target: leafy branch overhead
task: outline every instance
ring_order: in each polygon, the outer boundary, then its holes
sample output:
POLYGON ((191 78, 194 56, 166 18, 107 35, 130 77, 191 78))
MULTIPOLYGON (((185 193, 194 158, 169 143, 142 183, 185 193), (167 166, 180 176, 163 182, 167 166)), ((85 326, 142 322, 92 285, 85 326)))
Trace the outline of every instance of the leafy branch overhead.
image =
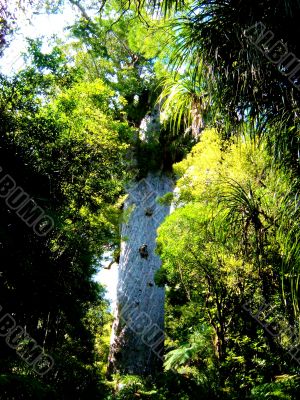
POLYGON ((300 2, 295 0, 274 1, 191 0, 15 0, 10 2, 0 1, 0 56, 3 63, 23 29, 21 21, 27 17, 34 25, 46 12, 55 20, 68 19, 64 37, 28 38, 24 63, 19 71, 0 75, 0 337, 0 399, 134 399, 173 400, 299 399, 299 280, 300 274, 299 215, 299 112, 300 2), (116 318, 107 298, 113 283, 118 284, 116 318), (41 230, 45 225, 42 214, 54 223, 47 235, 37 235, 37 225, 41 230), (98 282, 106 273, 109 289, 98 282), (108 359, 114 362, 115 370, 108 367, 108 359), (71 24, 68 18, 72 15, 77 20, 71 24))

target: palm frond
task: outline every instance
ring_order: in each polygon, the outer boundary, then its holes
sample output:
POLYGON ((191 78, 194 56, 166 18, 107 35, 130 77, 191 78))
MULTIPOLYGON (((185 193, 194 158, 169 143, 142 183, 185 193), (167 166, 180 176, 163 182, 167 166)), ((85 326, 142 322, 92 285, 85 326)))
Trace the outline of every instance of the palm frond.
POLYGON ((183 344, 176 349, 169 351, 166 356, 164 366, 166 370, 179 368, 181 366, 186 365, 195 360, 201 358, 203 361, 213 357, 213 348, 207 345, 210 341, 212 343, 212 330, 203 324, 201 331, 197 331, 192 334, 189 339, 188 343, 183 344))

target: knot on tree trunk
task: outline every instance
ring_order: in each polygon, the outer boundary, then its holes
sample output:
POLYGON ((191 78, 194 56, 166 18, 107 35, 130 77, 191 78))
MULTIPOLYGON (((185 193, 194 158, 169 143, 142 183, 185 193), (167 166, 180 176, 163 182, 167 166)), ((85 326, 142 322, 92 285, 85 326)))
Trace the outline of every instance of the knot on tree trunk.
POLYGON ((144 244, 139 248, 139 252, 141 256, 141 258, 143 258, 147 259, 149 254, 148 251, 148 246, 145 244, 144 244))

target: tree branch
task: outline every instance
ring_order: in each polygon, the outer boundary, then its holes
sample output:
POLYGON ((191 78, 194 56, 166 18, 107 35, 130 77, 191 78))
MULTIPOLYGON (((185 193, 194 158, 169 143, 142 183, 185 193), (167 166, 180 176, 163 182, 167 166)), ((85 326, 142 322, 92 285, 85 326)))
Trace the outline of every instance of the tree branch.
POLYGON ((81 13, 83 18, 87 20, 88 22, 92 22, 91 18, 89 16, 84 8, 80 3, 80 0, 69 0, 69 1, 71 4, 79 9, 81 13))

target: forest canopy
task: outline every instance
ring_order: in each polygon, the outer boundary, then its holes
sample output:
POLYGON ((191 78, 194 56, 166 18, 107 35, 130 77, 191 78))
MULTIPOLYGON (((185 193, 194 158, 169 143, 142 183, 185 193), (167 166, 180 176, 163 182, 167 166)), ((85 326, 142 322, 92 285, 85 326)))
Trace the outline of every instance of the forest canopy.
MULTIPOLYGON (((174 0, 61 0, 45 2, 26 0, 8 4, 0 1, 0 56, 3 64, 18 32, 20 15, 26 16, 63 13, 70 6, 77 20, 68 26, 64 38, 28 38, 22 68, 9 74, 0 73, 0 294, 0 399, 151 399, 155 400, 216 399, 298 399, 300 387, 299 328, 300 307, 299 302, 300 254, 299 235, 299 160, 300 64, 299 29, 300 3, 295 0, 280 1, 174 0), (170 213, 158 226, 155 255, 160 257, 161 263, 148 287, 165 290, 164 355, 155 373, 123 373, 108 366, 112 345, 113 316, 104 285, 94 278, 109 257, 108 269, 115 263, 122 269, 124 243, 130 240, 121 236, 122 227, 135 215, 134 207, 127 207, 131 184, 146 183, 149 176, 172 181, 175 189, 154 200, 153 205, 172 209, 170 213)), ((151 247, 144 244, 135 252, 144 266, 151 259, 151 247)), ((155 221, 154 209, 145 209, 142 216, 155 221)), ((119 363, 126 348, 120 331, 119 363)), ((136 279, 143 274, 137 265, 136 279)))

